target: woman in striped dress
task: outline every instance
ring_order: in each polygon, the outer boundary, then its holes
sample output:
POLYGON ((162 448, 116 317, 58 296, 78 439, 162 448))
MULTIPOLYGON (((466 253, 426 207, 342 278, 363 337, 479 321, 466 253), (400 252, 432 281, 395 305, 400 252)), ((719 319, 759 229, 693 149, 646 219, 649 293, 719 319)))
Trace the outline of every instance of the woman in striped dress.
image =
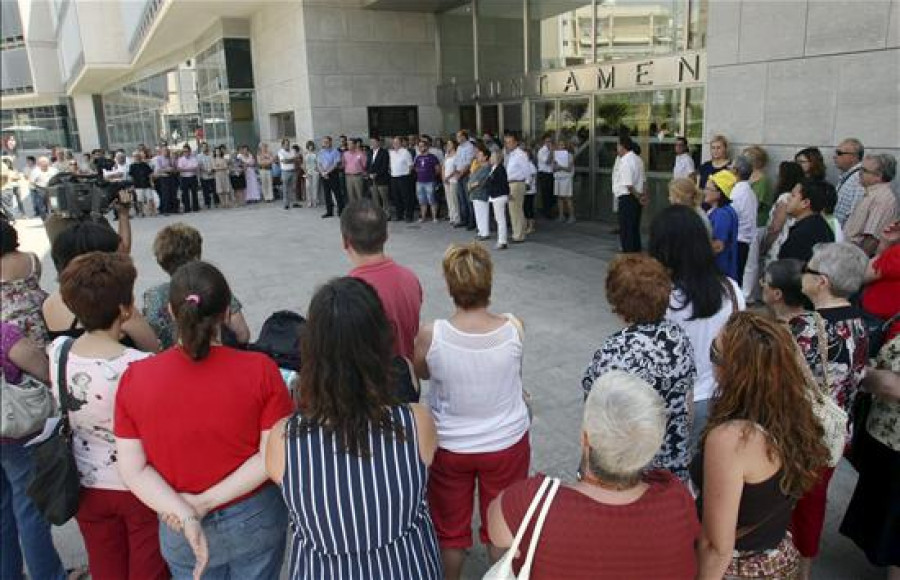
POLYGON ((270 477, 281 485, 293 529, 290 569, 291 579, 321 578, 375 580, 386 578, 442 579, 441 557, 426 500, 427 471, 436 450, 436 428, 427 408, 415 404, 401 405, 394 400, 391 355, 391 329, 377 294, 366 282, 349 277, 332 280, 313 296, 301 352, 304 363, 301 371, 299 412, 275 425, 265 456, 270 477))

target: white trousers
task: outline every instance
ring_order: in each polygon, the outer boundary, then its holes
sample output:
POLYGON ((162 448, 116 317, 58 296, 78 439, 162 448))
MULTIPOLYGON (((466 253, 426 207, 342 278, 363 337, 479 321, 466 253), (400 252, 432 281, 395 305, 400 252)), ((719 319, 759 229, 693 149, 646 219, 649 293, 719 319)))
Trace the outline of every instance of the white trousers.
POLYGON ((494 213, 494 218, 498 226, 498 244, 504 245, 508 243, 508 231, 506 217, 506 210, 509 200, 509 196, 500 196, 490 200, 494 213))
POLYGON ((761 299, 761 290, 759 282, 761 276, 760 267, 761 258, 760 253, 761 242, 765 238, 767 227, 758 228, 755 236, 749 247, 748 257, 744 272, 742 288, 745 299, 749 302, 761 299))
POLYGON ((448 212, 449 221, 455 224, 459 222, 459 211, 458 202, 456 194, 457 186, 457 182, 452 182, 444 181, 444 189, 448 212))

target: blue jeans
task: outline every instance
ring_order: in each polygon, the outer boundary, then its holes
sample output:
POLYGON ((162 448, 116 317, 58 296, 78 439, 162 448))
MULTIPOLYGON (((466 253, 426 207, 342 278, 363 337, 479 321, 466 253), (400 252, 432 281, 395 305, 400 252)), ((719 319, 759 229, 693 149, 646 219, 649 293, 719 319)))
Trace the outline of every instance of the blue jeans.
POLYGON ((475 215, 471 200, 469 200, 467 188, 468 182, 468 176, 459 178, 457 188, 457 196, 460 218, 460 223, 469 226, 475 226, 475 215))
MULTIPOLYGON (((416 184, 416 194, 420 206, 425 205, 435 206, 435 183, 424 183, 420 182, 416 184)), ((420 217, 424 219, 424 215, 420 217)))
MULTIPOLYGON (((274 485, 267 485, 263 490, 240 502, 207 515, 202 522, 209 546, 209 563, 202 577, 207 580, 230 579, 278 580, 283 563, 287 534, 288 515, 279 488, 274 485)), ((168 564, 174 580, 191 579, 195 562, 193 552, 183 535, 173 531, 160 522, 160 544, 163 556, 168 564)))
POLYGON ((17 580, 23 578, 23 552, 30 578, 37 580, 66 579, 66 573, 52 541, 50 525, 37 510, 25 491, 31 479, 34 467, 31 449, 17 443, 2 443, 0 447, 0 529, 0 580, 17 580))

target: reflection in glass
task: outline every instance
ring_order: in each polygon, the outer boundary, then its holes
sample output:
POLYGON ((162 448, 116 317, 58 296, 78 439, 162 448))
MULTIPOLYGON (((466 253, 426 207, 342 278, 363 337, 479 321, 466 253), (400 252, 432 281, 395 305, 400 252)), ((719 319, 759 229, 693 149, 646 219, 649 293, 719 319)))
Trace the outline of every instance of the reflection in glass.
POLYGON ((590 127, 591 123, 590 114, 590 102, 588 98, 582 99, 560 100, 559 131, 559 139, 572 147, 575 161, 576 168, 587 168, 590 164, 590 127))
POLYGON ((529 69, 533 70, 561 68, 585 64, 593 62, 593 30, 592 19, 593 1, 554 0, 552 1, 530 1, 528 5, 529 69))
POLYGON ((499 116, 498 105, 481 105, 481 133, 489 133, 496 136, 499 132, 499 116))
POLYGON ((503 132, 507 133, 511 132, 521 139, 523 135, 522 105, 518 103, 512 104, 503 104, 503 132))
POLYGON ((557 128, 556 117, 556 108, 555 101, 537 101, 532 103, 532 108, 531 123, 532 121, 531 133, 532 137, 537 140, 542 140, 545 135, 549 133, 550 137, 555 140, 557 128))
POLYGON ((18 151, 33 150, 43 150, 55 146, 77 150, 80 146, 71 121, 69 108, 65 105, 50 105, 44 106, 11 109, 3 109, 0 113, 0 129, 2 129, 2 137, 15 136, 18 151))
POLYGON ((679 45, 678 39, 682 36, 684 0, 623 0, 616 2, 598 2, 596 9, 596 52, 597 60, 624 59, 644 56, 674 53, 679 45))

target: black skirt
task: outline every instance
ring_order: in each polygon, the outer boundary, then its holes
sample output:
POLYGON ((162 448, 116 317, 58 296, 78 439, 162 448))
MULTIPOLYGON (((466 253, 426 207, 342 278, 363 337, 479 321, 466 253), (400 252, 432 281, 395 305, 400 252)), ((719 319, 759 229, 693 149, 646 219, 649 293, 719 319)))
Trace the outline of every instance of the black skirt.
POLYGON ((237 190, 242 190, 246 189, 246 178, 244 174, 230 174, 230 180, 232 189, 237 190))
POLYGON ((859 478, 839 532, 851 539, 865 554, 870 563, 876 566, 900 566, 900 452, 895 451, 871 437, 867 432, 859 438, 859 478))

